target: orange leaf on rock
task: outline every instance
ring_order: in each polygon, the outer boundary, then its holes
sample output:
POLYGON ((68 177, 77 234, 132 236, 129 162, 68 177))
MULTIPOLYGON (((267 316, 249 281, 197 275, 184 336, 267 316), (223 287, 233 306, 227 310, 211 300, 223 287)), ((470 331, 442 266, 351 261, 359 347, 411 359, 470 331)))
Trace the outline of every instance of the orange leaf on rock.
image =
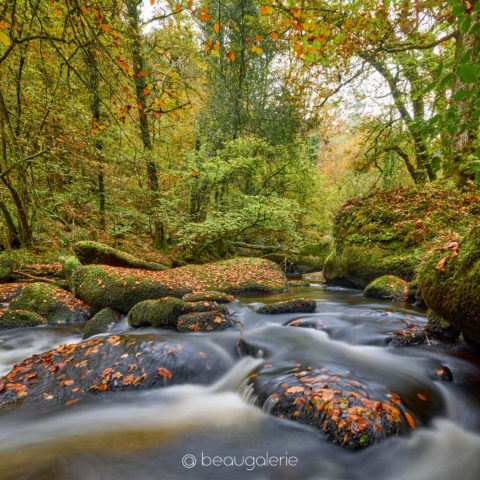
POLYGON ((405 417, 407 420, 411 428, 414 430, 416 429, 416 425, 414 420, 412 416, 407 412, 404 412, 405 417))
POLYGON ((172 373, 167 369, 163 368, 158 368, 157 371, 158 375, 163 376, 167 378, 171 378, 172 377, 172 373))
POLYGON ((303 392, 305 390, 304 387, 297 386, 293 386, 289 388, 285 391, 285 394, 290 395, 290 394, 299 393, 303 392))

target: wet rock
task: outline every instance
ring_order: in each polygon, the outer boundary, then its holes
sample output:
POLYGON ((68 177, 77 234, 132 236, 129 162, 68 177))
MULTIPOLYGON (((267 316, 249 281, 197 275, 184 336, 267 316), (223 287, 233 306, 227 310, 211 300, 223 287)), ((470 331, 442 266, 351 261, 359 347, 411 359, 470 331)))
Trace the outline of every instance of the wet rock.
MULTIPOLYGON (((324 433, 328 439, 334 443, 354 449, 364 448, 388 437, 408 432, 417 427, 412 413, 406 408, 398 395, 378 388, 371 389, 346 373, 340 375, 325 368, 306 367, 298 364, 294 367, 276 367, 268 363, 252 374, 247 382, 251 389, 258 405, 271 414, 316 427, 324 433)), ((420 394, 427 409, 428 400, 426 395, 420 394)))
POLYGON ((109 308, 105 308, 100 311, 93 316, 86 324, 84 328, 83 334, 83 338, 85 339, 98 334, 107 332, 109 327, 114 324, 117 323, 121 316, 119 313, 109 308))
POLYGON ((225 293, 214 291, 207 291, 205 292, 201 292, 184 295, 182 299, 187 302, 199 302, 203 301, 221 303, 229 303, 234 301, 234 297, 225 293))
POLYGON ((143 260, 132 255, 97 242, 85 241, 75 243, 74 251, 78 259, 83 265, 96 264, 108 265, 118 267, 141 269, 160 271, 169 269, 168 266, 153 262, 143 260))
POLYGON ((406 300, 408 283, 400 278, 392 275, 386 275, 376 279, 368 284, 363 293, 364 297, 386 300, 398 302, 402 302, 406 300))
POLYGON ((443 341, 448 342, 455 342, 459 339, 460 332, 457 328, 453 326, 440 316, 430 309, 427 312, 428 322, 427 327, 428 334, 433 338, 443 341))
POLYGON ((36 410, 61 404, 71 405, 99 394, 122 391, 132 391, 159 388, 188 383, 209 385, 214 382, 230 368, 233 362, 230 356, 221 348, 200 338, 175 338, 173 342, 168 336, 156 335, 111 335, 71 345, 63 345, 54 350, 28 358, 14 367, 11 372, 0 380, 0 412, 4 413, 9 410, 30 406, 36 410))
POLYGON ((171 297, 155 300, 147 300, 137 303, 128 314, 128 322, 131 327, 136 328, 150 326, 163 328, 176 327, 178 318, 188 311, 188 304, 180 299, 171 297))
POLYGON ((19 310, 9 309, 3 312, 0 312, 0 330, 5 330, 10 329, 32 327, 40 325, 45 323, 45 318, 33 312, 24 310, 19 310))
POLYGON ((203 265, 189 265, 160 272, 95 265, 83 266, 76 271, 74 288, 77 296, 97 310, 107 307, 113 308, 125 314, 136 304, 143 300, 156 299, 171 296, 180 298, 194 290, 208 291, 212 290, 233 293, 270 293, 282 291, 287 288, 286 278, 282 271, 273 263, 257 258, 239 258, 203 265))
POLYGON ((297 299, 284 301, 262 306, 256 309, 256 312, 260 314, 274 314, 297 313, 312 313, 316 311, 316 303, 314 300, 301 298, 302 299, 297 299))
POLYGON ((177 323, 177 330, 182 332, 193 331, 220 331, 233 326, 231 320, 221 313, 217 312, 205 312, 201 313, 192 313, 180 316, 177 323))
POLYGON ((389 345, 396 347, 405 347, 419 345, 427 342, 427 338, 425 330, 426 329, 418 328, 395 332, 389 340, 389 345))
POLYGON ((91 309, 81 301, 77 299, 71 294, 60 288, 46 283, 39 282, 26 285, 23 289, 21 295, 15 298, 10 304, 10 308, 17 310, 25 310, 34 312, 46 319, 47 323, 52 324, 62 324, 85 323, 90 317, 92 313, 91 309))

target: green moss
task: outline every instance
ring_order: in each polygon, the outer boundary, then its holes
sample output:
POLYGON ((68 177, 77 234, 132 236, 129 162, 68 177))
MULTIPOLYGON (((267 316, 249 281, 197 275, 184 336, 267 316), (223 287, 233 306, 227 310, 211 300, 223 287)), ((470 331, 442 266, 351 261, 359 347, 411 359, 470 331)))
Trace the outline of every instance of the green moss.
POLYGON ((232 326, 232 322, 222 314, 218 312, 206 312, 202 313, 194 313, 183 315, 178 318, 177 329, 182 332, 197 331, 220 331, 232 326))
POLYGON ((188 306, 185 302, 178 298, 171 297, 157 300, 146 300, 141 302, 134 306, 128 314, 128 322, 131 327, 138 328, 147 326, 160 327, 176 327, 178 317, 188 311, 188 306))
POLYGON ((204 301, 222 303, 229 303, 233 301, 234 297, 230 295, 221 292, 215 291, 207 291, 205 292, 201 292, 184 295, 183 300, 187 302, 199 302, 204 301))
POLYGON ((45 323, 45 318, 33 312, 24 310, 16 310, 11 308, 1 313, 0 320, 0 330, 5 330, 10 329, 32 327, 40 325, 45 323))
POLYGON ((64 258, 62 262, 63 266, 63 273, 71 289, 74 283, 73 278, 75 273, 82 265, 78 259, 74 256, 69 256, 71 257, 64 258))
POLYGON ((363 293, 365 297, 394 301, 405 301, 407 293, 408 283, 401 279, 401 278, 390 275, 386 275, 376 279, 367 285, 363 293))
POLYGON ((8 282, 13 280, 12 276, 12 272, 15 266, 15 261, 5 254, 1 254, 0 257, 0 283, 8 282))
POLYGON ((449 243, 442 249, 438 249, 432 253, 422 267, 419 277, 421 292, 426 304, 434 313, 465 334, 475 342, 480 342, 480 226, 475 226, 460 242, 457 248, 456 244, 449 243))
POLYGON ((49 324, 57 324, 84 323, 89 318, 91 313, 89 307, 61 288, 48 284, 38 282, 29 284, 23 288, 21 295, 15 298, 10 304, 10 308, 14 309, 32 311, 45 318, 49 324))
POLYGON ((109 308, 104 308, 99 312, 92 317, 86 324, 83 333, 83 338, 85 339, 98 334, 106 332, 110 326, 118 321, 120 317, 118 313, 113 310, 109 308))
POLYGON ((132 255, 97 242, 85 241, 75 243, 74 251, 78 259, 83 265, 94 264, 110 265, 118 267, 143 269, 157 271, 167 270, 170 268, 158 263, 145 261, 132 255))

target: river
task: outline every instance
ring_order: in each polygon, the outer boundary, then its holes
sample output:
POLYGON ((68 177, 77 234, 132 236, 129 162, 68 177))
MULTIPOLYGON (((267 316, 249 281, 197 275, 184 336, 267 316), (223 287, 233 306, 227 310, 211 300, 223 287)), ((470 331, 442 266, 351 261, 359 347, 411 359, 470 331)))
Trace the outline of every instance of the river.
MULTIPOLYGON (((162 389, 99 395, 96 403, 79 404, 46 412, 9 413, 0 417, 0 479, 58 480, 229 479, 284 479, 461 480, 480 478, 480 360, 478 354, 467 344, 438 344, 432 341, 422 345, 399 348, 387 344, 386 340, 393 332, 404 330, 408 324, 425 325, 425 313, 408 305, 364 299, 359 291, 321 285, 313 285, 264 298, 241 298, 228 306, 244 327, 216 333, 178 333, 165 330, 164 335, 176 342, 187 336, 199 336, 227 350, 242 337, 245 343, 258 349, 257 358, 246 356, 235 361, 227 373, 212 386, 180 385, 162 389), (257 398, 246 379, 260 365, 266 362, 303 362, 341 372, 346 371, 370 385, 382 384, 399 393, 418 390, 431 392, 436 398, 436 409, 409 434, 392 438, 356 452, 331 443, 315 428, 271 415, 257 405, 257 398), (317 312, 310 314, 259 315, 251 307, 280 300, 309 296, 317 301, 317 312), (283 325, 297 318, 308 319, 318 328, 296 328, 283 325), (443 367, 451 372, 454 381, 437 379, 434 373, 443 367)), ((0 332, 0 375, 7 374, 14 364, 33 354, 43 352, 62 344, 79 342, 81 338, 70 328, 36 327, 38 328, 0 332)), ((125 319, 113 328, 117 334, 129 329, 125 319)))

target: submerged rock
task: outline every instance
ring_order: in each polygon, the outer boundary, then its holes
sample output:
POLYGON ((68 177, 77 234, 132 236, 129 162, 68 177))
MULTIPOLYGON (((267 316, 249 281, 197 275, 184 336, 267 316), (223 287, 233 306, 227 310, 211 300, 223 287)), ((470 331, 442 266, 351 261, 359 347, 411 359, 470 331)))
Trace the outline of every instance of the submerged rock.
MULTIPOLYGON (((270 364, 266 364, 251 375, 247 382, 250 386, 257 404, 271 414, 316 427, 324 433, 328 439, 334 443, 354 449, 364 448, 385 438, 416 429, 416 423, 412 413, 405 407, 402 400, 397 394, 377 388, 373 390, 354 378, 348 373, 340 375, 323 368, 306 367, 298 364, 294 367, 276 367, 270 364)), ((427 410, 430 401, 424 393, 415 399, 424 403, 427 410)))
POLYGON ((21 295, 15 298, 10 305, 10 309, 32 311, 45 318, 48 324, 64 324, 85 323, 90 317, 92 313, 91 309, 84 303, 76 298, 71 294, 60 288, 46 283, 37 282, 29 284, 23 288, 21 295))
POLYGON ((107 332, 109 327, 114 324, 117 323, 120 318, 120 314, 112 309, 106 308, 100 311, 93 316, 86 324, 84 328, 83 334, 83 338, 85 339, 98 334, 107 332))
POLYGON ((233 326, 233 322, 220 312, 204 312, 202 313, 192 313, 180 316, 177 323, 177 330, 185 332, 188 331, 220 331, 233 326))
POLYGON ((143 300, 156 299, 171 296, 180 298, 194 290, 212 290, 233 293, 270 293, 282 291, 288 288, 286 278, 282 271, 272 262, 256 258, 240 258, 202 265, 190 265, 160 272, 149 272, 144 270, 95 265, 84 266, 78 269, 75 274, 75 292, 77 296, 97 310, 107 307, 113 308, 125 314, 135 305, 143 300))
POLYGON ((230 356, 221 348, 200 338, 175 338, 174 342, 170 338, 160 335, 111 335, 71 345, 63 345, 51 351, 28 358, 14 367, 11 372, 0 380, 0 412, 30 406, 35 410, 61 404, 70 405, 105 392, 132 391, 158 388, 188 383, 207 385, 213 383, 230 368, 233 362, 230 356))
POLYGON ((420 288, 425 302, 430 309, 432 318, 435 313, 436 324, 442 320, 462 332, 475 342, 480 343, 480 226, 475 226, 460 242, 454 241, 449 242, 431 254, 427 262, 422 265, 419 276, 420 288))
POLYGON ((169 267, 155 262, 146 261, 127 253, 100 243, 89 241, 82 241, 76 243, 74 247, 74 251, 78 259, 83 265, 96 264, 108 265, 118 267, 141 269, 160 271, 169 269, 169 267))
POLYGON ((400 278, 392 275, 386 275, 376 279, 367 285, 363 293, 364 297, 401 302, 406 301, 408 283, 400 278))
POLYGON ((207 291, 205 292, 201 292, 184 295, 182 299, 187 302, 199 302, 203 301, 221 303, 229 303, 234 301, 234 297, 225 293, 214 291, 207 291))
POLYGON ((274 314, 297 313, 312 313, 316 311, 316 303, 314 300, 301 298, 302 299, 297 299, 284 301, 262 306, 256 309, 256 312, 260 314, 274 314))
POLYGON ((10 329, 32 327, 44 324, 46 321, 43 317, 33 312, 24 310, 16 310, 11 308, 5 311, 0 312, 0 330, 5 330, 10 329))

